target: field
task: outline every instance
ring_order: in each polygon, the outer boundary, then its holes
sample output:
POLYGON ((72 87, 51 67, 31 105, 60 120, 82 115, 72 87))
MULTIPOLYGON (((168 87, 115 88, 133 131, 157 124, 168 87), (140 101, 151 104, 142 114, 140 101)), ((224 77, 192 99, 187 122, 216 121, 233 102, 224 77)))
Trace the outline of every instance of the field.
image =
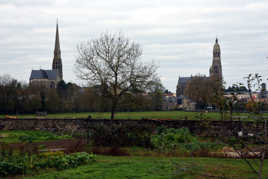
MULTIPOLYGON (((174 111, 151 111, 149 112, 120 112, 116 113, 115 118, 116 119, 179 119, 186 119, 191 120, 208 119, 216 120, 220 119, 220 114, 215 112, 202 112, 204 113, 196 112, 174 111)), ((49 114, 44 118, 86 118, 90 116, 95 119, 109 119, 110 117, 110 113, 108 112, 89 112, 85 113, 67 113, 53 114, 49 114)), ((249 117, 250 120, 250 118, 248 113, 236 113, 232 115, 244 119, 249 117)), ((28 114, 30 115, 17 115, 16 117, 19 118, 36 118, 37 116, 33 114, 28 114)), ((5 115, 0 115, 0 118, 5 118, 5 115)), ((263 115, 268 117, 268 113, 264 113, 263 115)), ((229 119, 228 114, 225 115, 226 119, 229 119)), ((14 115, 11 115, 11 117, 15 117, 14 115)), ((38 117, 41 118, 43 117, 38 117)))
MULTIPOLYGON (((124 157, 102 156, 96 156, 96 162, 92 164, 83 166, 73 169, 69 169, 62 171, 58 171, 44 172, 43 174, 32 177, 25 177, 28 179, 39 179, 70 178, 74 179, 99 178, 115 179, 122 178, 153 178, 151 179, 160 178, 181 178, 190 179, 223 178, 246 179, 255 177, 246 165, 242 160, 230 159, 204 158, 186 158, 152 157, 124 157)), ((265 161, 264 174, 266 173, 265 178, 268 177, 268 161, 265 161)))
POLYGON ((67 139, 71 138, 71 136, 65 135, 60 136, 49 132, 41 131, 14 131, 0 130, 0 142, 6 143, 10 143, 29 142, 41 142, 45 141, 63 139, 67 139))
MULTIPOLYGON (((126 178, 175 178, 196 179, 219 178, 245 179, 256 178, 256 176, 249 167, 243 160, 239 159, 226 158, 224 148, 231 151, 232 147, 215 138, 195 136, 186 128, 177 129, 167 128, 162 128, 152 133, 148 129, 128 131, 122 126, 116 126, 118 127, 102 128, 90 132, 90 137, 82 135, 72 136, 42 131, 20 131, 12 130, 8 131, 0 130, 0 178, 5 177, 9 177, 34 179, 75 178, 79 179, 88 178, 105 178, 109 179, 126 178)), ((264 160, 263 175, 264 178, 268 178, 268 160, 264 160)), ((158 118, 160 113, 155 113, 158 118)))

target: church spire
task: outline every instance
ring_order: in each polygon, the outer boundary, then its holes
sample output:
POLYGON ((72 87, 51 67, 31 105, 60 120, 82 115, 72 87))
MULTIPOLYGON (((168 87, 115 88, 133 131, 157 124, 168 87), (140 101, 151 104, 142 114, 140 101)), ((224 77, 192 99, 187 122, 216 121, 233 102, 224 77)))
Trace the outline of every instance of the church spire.
POLYGON ((212 66, 210 68, 210 77, 217 78, 215 79, 222 80, 222 72, 221 57, 221 53, 220 46, 218 42, 218 38, 216 38, 215 43, 213 49, 213 55, 212 66))
POLYGON ((59 36, 58 25, 58 20, 57 18, 56 29, 56 34, 55 41, 54 56, 60 55, 59 56, 61 55, 60 48, 59 36))
POLYGON ((55 42, 54 55, 52 67, 53 70, 58 70, 58 74, 59 80, 63 80, 62 66, 61 53, 60 46, 59 37, 58 22, 58 18, 57 20, 56 27, 56 31, 55 42))

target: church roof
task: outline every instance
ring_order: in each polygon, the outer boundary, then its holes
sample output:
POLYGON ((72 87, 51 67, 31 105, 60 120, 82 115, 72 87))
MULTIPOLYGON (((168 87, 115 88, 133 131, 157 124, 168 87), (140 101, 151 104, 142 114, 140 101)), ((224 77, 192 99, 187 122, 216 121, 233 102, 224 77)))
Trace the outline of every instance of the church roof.
POLYGON ((30 78, 30 80, 37 79, 44 79, 53 80, 57 80, 57 70, 45 70, 42 69, 38 70, 32 70, 30 78))
POLYGON ((191 80, 192 77, 179 77, 178 83, 186 83, 190 80, 191 80))

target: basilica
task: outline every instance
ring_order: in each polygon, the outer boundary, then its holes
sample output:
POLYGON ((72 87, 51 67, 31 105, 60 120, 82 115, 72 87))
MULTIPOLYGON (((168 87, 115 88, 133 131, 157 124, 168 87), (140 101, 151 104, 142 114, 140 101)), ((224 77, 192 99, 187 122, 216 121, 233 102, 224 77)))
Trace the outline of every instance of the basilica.
MULTIPOLYGON (((213 48, 213 55, 212 64, 210 68, 209 69, 209 78, 211 78, 215 80, 222 81, 223 79, 222 71, 221 58, 221 52, 219 43, 217 37, 213 48)), ((179 105, 183 103, 184 97, 184 92, 188 82, 193 78, 191 77, 179 77, 176 90, 177 102, 179 105)))
POLYGON ((56 88, 59 81, 63 80, 62 63, 60 46, 59 35, 58 23, 57 21, 56 28, 55 46, 54 49, 54 56, 52 65, 52 69, 46 70, 42 69, 38 70, 33 70, 31 71, 30 80, 30 85, 32 86, 36 86, 44 88, 56 88))

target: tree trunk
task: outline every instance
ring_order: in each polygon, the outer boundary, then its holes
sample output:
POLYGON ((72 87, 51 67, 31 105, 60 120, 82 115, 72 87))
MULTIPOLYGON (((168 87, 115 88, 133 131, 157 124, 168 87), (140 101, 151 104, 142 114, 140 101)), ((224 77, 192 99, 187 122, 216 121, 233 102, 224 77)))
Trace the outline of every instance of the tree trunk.
POLYGON ((230 108, 230 119, 232 122, 233 109, 232 105, 230 108))
POLYGON ((258 174, 259 175, 258 178, 261 179, 262 179, 263 165, 265 157, 265 150, 261 153, 260 164, 258 174))
POLYGON ((114 118, 114 111, 112 107, 111 114, 111 120, 115 119, 114 118))
POLYGON ((111 120, 114 120, 114 116, 117 105, 117 100, 113 100, 112 102, 111 115, 111 120))

